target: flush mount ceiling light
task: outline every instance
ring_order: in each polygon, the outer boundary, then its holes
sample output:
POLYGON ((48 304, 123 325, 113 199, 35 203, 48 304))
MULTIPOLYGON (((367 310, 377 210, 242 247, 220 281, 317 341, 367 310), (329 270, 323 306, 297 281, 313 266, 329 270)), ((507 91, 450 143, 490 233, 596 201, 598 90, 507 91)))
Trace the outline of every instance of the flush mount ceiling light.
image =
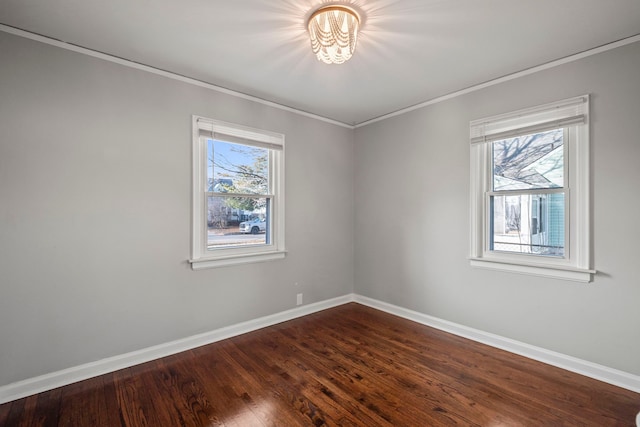
POLYGON ((308 23, 308 29, 310 37, 312 49, 318 59, 327 64, 340 64, 350 59, 355 50, 357 38, 360 22, 360 18, 356 11, 346 6, 340 5, 330 5, 321 7, 313 12, 310 17, 308 23))

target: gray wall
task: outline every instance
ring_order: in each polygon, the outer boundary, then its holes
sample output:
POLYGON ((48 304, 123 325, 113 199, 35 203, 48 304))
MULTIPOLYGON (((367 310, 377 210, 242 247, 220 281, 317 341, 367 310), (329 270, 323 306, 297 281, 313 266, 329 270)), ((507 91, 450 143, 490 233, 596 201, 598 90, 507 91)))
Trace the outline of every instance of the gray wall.
POLYGON ((356 293, 482 330, 632 373, 640 374, 640 277, 637 271, 640 239, 640 140, 640 42, 513 80, 357 129, 355 186, 356 202, 355 242, 356 266, 356 293), (469 263, 469 121, 587 93, 592 94, 592 115, 591 120, 594 266, 599 272, 592 283, 584 284, 470 268, 469 263))
POLYGON ((306 304, 347 294, 353 291, 353 131, 267 106, 0 32, 0 385, 155 345, 295 307, 296 293, 303 292, 306 304), (286 134, 286 236, 288 255, 284 260, 193 272, 190 268, 191 118, 195 114, 286 134), (331 227, 324 226, 330 217, 331 227))

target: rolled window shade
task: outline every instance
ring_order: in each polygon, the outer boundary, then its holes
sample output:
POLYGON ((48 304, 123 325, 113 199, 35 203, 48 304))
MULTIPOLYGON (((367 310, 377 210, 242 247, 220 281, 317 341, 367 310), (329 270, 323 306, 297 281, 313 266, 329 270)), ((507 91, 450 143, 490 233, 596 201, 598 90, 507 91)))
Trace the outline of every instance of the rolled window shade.
POLYGON ((589 96, 585 95, 549 104, 492 117, 473 121, 470 124, 470 144, 495 141, 521 135, 525 135, 578 124, 588 124, 589 96))
POLYGON ((255 131, 249 128, 238 129, 237 124, 233 129, 220 122, 214 122, 198 118, 198 125, 199 135, 205 137, 220 141, 264 148, 272 150, 283 150, 284 137, 280 134, 271 134, 264 131, 255 131))
POLYGON ((252 146, 264 148, 272 150, 282 150, 282 145, 258 140, 254 139, 244 138, 225 134, 217 132, 213 132, 212 139, 219 141, 252 146))

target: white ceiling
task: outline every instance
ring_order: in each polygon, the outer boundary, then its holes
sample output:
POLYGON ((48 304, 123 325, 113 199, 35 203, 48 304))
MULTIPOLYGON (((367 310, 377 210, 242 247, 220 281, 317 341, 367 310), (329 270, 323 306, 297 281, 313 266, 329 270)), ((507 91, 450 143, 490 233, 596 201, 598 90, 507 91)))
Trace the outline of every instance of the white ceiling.
POLYGON ((311 51, 304 21, 311 11, 326 1, 316 0, 0 0, 0 23, 9 26, 185 76, 348 124, 356 124, 472 86, 640 34, 640 0, 354 0, 348 3, 362 13, 364 19, 354 57, 343 65, 327 65, 317 60, 311 51))

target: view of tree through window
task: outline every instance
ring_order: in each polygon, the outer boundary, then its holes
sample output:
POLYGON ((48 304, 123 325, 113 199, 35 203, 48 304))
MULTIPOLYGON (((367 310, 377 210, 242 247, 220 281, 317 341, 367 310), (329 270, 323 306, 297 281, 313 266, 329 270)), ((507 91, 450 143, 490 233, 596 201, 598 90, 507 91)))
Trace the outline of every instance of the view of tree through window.
POLYGON ((207 244, 208 249, 241 245, 269 244, 269 212, 271 197, 269 193, 269 150, 265 148, 209 139, 207 143, 207 196, 208 201, 207 218, 208 233, 207 244))
POLYGON ((491 237, 490 242, 490 250, 507 252, 534 254, 552 256, 563 256, 565 244, 565 190, 564 128, 499 140, 492 143, 492 191, 489 196, 491 237))

